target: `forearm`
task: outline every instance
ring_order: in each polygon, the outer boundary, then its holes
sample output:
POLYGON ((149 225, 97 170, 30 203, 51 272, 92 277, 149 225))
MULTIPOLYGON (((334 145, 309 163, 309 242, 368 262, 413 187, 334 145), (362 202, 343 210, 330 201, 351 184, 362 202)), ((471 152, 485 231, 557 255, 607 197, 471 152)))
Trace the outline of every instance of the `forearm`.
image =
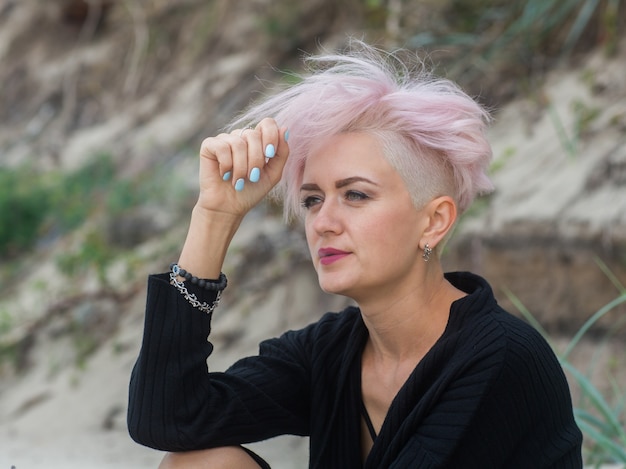
POLYGON ((179 260, 180 266, 197 277, 215 279, 219 276, 230 243, 241 222, 242 217, 220 212, 208 211, 196 206, 192 212, 189 229, 179 260))
MULTIPOLYGON (((261 356, 249 357, 236 363, 225 373, 208 373, 207 360, 214 347, 206 340, 211 328, 211 316, 194 309, 169 283, 167 274, 151 275, 149 282, 144 332, 141 350, 132 373, 129 392, 128 428, 133 439, 141 444, 162 450, 179 451, 238 444, 265 439, 282 433, 305 434, 309 427, 309 372, 302 355, 308 348, 301 345, 301 335, 294 333, 281 340, 275 339, 261 345, 261 356)), ((216 292, 190 287, 202 301, 211 302, 216 292)))
POLYGON ((254 130, 236 130, 228 134, 221 134, 203 141, 200 151, 199 182, 200 191, 197 203, 193 210, 187 238, 179 260, 180 266, 197 277, 214 279, 218 277, 229 245, 245 214, 258 204, 279 181, 289 152, 285 136, 286 129, 279 129, 274 119, 263 119, 254 130))
MULTIPOLYGON (((165 449, 172 449, 181 444, 178 423, 175 418, 176 409, 182 405, 186 409, 188 399, 201 390, 187 384, 189 380, 201 381, 207 372, 206 365, 207 356, 211 353, 212 347, 206 340, 210 330, 210 316, 193 309, 168 282, 167 275, 156 275, 149 278, 144 333, 141 350, 131 376, 129 399, 128 426, 131 436, 137 441, 148 446, 165 449), (194 392, 187 395, 181 392, 184 388, 194 392)), ((197 293, 206 295, 200 298, 204 301, 211 301, 210 297, 214 292, 202 292, 198 288, 197 293)))

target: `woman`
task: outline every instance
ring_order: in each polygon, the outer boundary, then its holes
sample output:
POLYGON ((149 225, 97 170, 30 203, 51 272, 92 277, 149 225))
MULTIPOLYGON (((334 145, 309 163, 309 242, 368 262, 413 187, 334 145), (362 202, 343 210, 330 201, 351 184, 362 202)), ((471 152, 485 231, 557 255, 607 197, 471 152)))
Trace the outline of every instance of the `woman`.
POLYGON ((404 65, 394 54, 385 55, 361 43, 346 54, 309 59, 320 67, 298 84, 254 107, 233 125, 234 130, 203 141, 200 153, 200 191, 181 256, 170 273, 150 277, 143 347, 132 375, 128 421, 132 437, 142 444, 169 451, 160 467, 269 467, 262 459, 239 445, 283 434, 310 435, 310 468, 581 468, 581 434, 574 421, 567 381, 550 347, 530 326, 499 308, 486 281, 470 273, 444 273, 438 257, 460 214, 465 211, 477 194, 492 190, 486 172, 492 152, 485 136, 486 111, 454 85, 404 65), (352 298, 359 306, 328 314, 310 326, 261 343, 259 355, 239 361, 225 373, 206 373, 206 359, 213 349, 206 340, 212 312, 226 283, 221 268, 230 242, 245 214, 276 185, 288 216, 303 216, 310 254, 323 290, 352 298))

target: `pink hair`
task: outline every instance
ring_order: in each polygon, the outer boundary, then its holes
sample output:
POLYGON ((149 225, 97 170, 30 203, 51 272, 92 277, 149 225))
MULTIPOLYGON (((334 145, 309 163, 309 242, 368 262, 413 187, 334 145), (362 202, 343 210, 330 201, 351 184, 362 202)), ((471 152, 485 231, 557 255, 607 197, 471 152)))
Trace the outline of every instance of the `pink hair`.
POLYGON ((403 178, 417 208, 438 195, 450 195, 456 202, 460 213, 464 212, 478 194, 490 192, 493 187, 486 173, 493 152, 485 134, 490 115, 450 80, 433 78, 418 60, 413 71, 393 53, 384 53, 359 41, 355 45, 345 54, 333 54, 308 57, 312 73, 296 84, 254 106, 234 122, 231 128, 256 122, 265 117, 274 117, 279 124, 289 127, 290 155, 276 191, 283 198, 286 218, 300 213, 299 191, 307 158, 326 139, 341 132, 368 132, 381 140, 385 156, 403 178))

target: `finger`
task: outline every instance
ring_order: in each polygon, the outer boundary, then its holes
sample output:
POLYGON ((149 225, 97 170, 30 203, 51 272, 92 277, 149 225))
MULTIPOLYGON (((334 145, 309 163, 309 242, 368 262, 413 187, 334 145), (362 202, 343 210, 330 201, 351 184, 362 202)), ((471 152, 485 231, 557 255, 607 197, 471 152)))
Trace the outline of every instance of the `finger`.
POLYGON ((270 159, 266 165, 266 171, 271 181, 272 185, 276 184, 280 179, 289 155, 288 132, 289 132, 287 128, 280 128, 279 133, 278 144, 275 156, 271 159, 270 159))
POLYGON ((262 138, 263 157, 264 157, 268 160, 274 158, 279 144, 280 133, 279 128, 275 120, 271 118, 265 118, 257 125, 256 130, 260 131, 262 138))
POLYGON ((221 134, 217 136, 204 139, 201 145, 200 153, 200 157, 217 163, 220 177, 224 177, 226 172, 230 171, 232 168, 232 152, 230 144, 226 140, 227 134, 221 134))
POLYGON ((265 159, 263 151, 262 135, 258 129, 251 129, 242 134, 242 138, 247 142, 248 160, 248 169, 247 180, 253 183, 259 182, 263 172, 265 164, 265 159))
POLYGON ((237 130, 228 135, 225 139, 230 146, 232 160, 232 164, 230 169, 231 175, 231 182, 234 188, 238 191, 243 190, 248 174, 248 145, 244 134, 250 130, 245 130, 244 132, 237 130))

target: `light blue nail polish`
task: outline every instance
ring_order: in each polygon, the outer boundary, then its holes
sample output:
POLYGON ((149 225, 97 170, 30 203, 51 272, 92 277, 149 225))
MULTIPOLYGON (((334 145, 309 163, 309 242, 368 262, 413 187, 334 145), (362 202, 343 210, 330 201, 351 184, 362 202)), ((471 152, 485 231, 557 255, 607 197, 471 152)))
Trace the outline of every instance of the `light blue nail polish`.
POLYGON ((235 184, 235 190, 238 191, 242 191, 244 187, 245 183, 244 179, 242 178, 241 178, 237 180, 235 184))
POLYGON ((289 130, 290 129, 287 129, 284 135, 284 138, 285 142, 288 142, 290 133, 289 130))
POLYGON ((223 176, 223 180, 226 181, 230 180, 230 179, 232 175, 231 171, 227 171, 223 176))
POLYGON ((258 167, 254 167, 251 171, 250 173, 249 180, 254 183, 258 182, 260 178, 260 170, 258 167))
POLYGON ((269 144, 266 146, 265 153, 265 157, 269 158, 273 158, 275 155, 275 148, 273 144, 269 144))

